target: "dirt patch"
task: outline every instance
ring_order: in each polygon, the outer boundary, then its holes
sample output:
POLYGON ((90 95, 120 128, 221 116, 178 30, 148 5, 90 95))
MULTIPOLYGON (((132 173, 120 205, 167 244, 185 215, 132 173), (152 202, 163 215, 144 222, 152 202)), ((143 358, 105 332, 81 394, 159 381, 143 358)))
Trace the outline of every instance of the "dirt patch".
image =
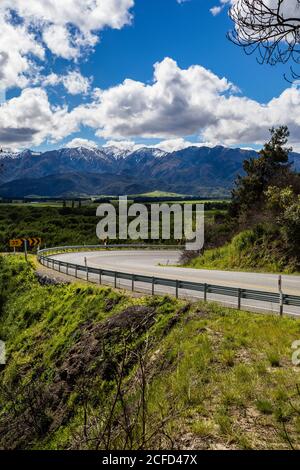
POLYGON ((68 281, 59 277, 60 276, 50 276, 39 271, 36 271, 36 277, 38 281, 42 286, 53 285, 66 285, 70 284, 70 281, 68 281))
MULTIPOLYGON (((74 409, 67 404, 71 393, 78 391, 82 383, 97 378, 108 382, 114 379, 114 373, 124 353, 124 345, 126 341, 128 348, 139 348, 139 338, 155 324, 156 308, 147 306, 131 306, 101 323, 87 322, 81 325, 79 337, 64 357, 58 359, 55 365, 53 382, 49 383, 36 383, 34 397, 38 406, 32 406, 33 398, 29 392, 19 385, 13 386, 5 393, 10 395, 9 400, 14 407, 20 410, 12 417, 11 413, 1 418, 0 427, 1 448, 20 449, 26 444, 27 449, 33 437, 40 438, 49 433, 53 432, 62 425, 67 423, 74 413, 74 409), (37 413, 37 407, 42 403, 43 413, 37 413)), ((132 360, 128 365, 128 372, 134 364, 132 360)), ((25 370, 20 372, 20 376, 24 374, 25 370)))
POLYGON ((91 365, 93 374, 98 373, 96 374, 105 380, 110 379, 110 370, 112 372, 122 353, 122 344, 125 342, 132 343, 140 335, 154 324, 154 318, 156 313, 155 309, 141 306, 130 307, 108 319, 104 323, 96 324, 89 322, 82 325, 80 337, 74 345, 68 352, 67 356, 59 367, 54 381, 58 383, 62 382, 66 385, 73 386, 79 377, 90 374, 91 365))

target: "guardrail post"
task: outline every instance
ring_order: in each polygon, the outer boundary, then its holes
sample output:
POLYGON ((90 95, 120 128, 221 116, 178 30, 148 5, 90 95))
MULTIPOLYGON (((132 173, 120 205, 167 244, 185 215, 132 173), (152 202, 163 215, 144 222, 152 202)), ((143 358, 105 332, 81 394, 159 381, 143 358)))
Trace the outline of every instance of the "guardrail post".
POLYGON ((131 285, 132 291, 134 291, 135 283, 134 285, 135 281, 135 277, 132 273, 132 287, 131 285))
POLYGON ((99 273, 99 283, 101 286, 102 282, 102 271, 100 268, 99 273))
POLYGON ((283 316, 284 302, 284 295, 282 291, 280 293, 280 316, 283 316))
POLYGON ((87 265, 86 268, 86 280, 89 281, 89 269, 87 265))
POLYGON ((114 275, 114 288, 117 288, 117 272, 115 272, 114 275))
POLYGON ((66 269, 66 275, 70 274, 69 273, 69 264, 67 264, 66 269))
POLYGON ((61 271, 61 263, 59 261, 58 265, 59 267, 58 271, 59 270, 60 273, 61 271))
POLYGON ((52 267, 53 271, 55 268, 54 263, 54 259, 52 259, 52 267))
POLYGON ((176 280, 176 296, 177 300, 179 296, 179 282, 180 281, 176 280))
POLYGON ((152 295, 155 295, 155 279, 156 278, 152 277, 152 295))
POLYGON ((208 286, 206 282, 204 285, 204 302, 207 302, 207 294, 208 286))
POLYGON ((242 293, 242 289, 238 289, 238 310, 241 310, 241 303, 242 293))
POLYGON ((77 272, 77 265, 75 265, 75 277, 76 279, 78 275, 77 272))
POLYGON ((284 298, 282 287, 282 277, 283 276, 279 275, 278 280, 279 298, 279 305, 280 303, 279 310, 280 316, 283 316, 284 298))

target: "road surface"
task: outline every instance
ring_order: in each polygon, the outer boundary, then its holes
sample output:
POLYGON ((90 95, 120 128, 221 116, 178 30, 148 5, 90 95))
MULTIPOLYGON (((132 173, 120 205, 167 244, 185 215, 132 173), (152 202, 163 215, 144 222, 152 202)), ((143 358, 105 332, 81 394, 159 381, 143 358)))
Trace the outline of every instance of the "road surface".
MULTIPOLYGON (((278 292, 278 276, 273 274, 267 274, 210 270, 185 268, 174 266, 179 263, 180 252, 176 251, 151 250, 106 250, 108 251, 71 253, 52 255, 55 259, 80 265, 84 265, 86 259, 88 266, 98 268, 135 274, 203 283, 272 292, 278 292)), ((282 275, 282 282, 284 294, 300 295, 300 276, 282 275)), ((255 301, 245 300, 242 307, 278 312, 278 304, 264 303, 255 301)), ((233 305, 236 305, 236 299, 218 295, 210 295, 210 299, 233 305)), ((300 315, 300 309, 296 307, 285 306, 285 312, 300 315)), ((182 296, 194 298, 201 298, 202 293, 180 292, 182 296)), ((157 293, 173 293, 170 287, 157 286, 157 293)), ((118 283, 119 287, 130 287, 130 281, 123 280, 118 283)), ((140 290, 147 292, 150 286, 140 284, 140 290)))

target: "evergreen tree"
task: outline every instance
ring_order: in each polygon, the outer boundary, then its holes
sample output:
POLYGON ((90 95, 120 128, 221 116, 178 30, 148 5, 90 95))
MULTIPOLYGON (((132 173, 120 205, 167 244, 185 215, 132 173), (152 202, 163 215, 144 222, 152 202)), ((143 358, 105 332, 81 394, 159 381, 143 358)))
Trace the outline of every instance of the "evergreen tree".
POLYGON ((277 129, 271 129, 271 140, 267 142, 259 153, 259 158, 252 158, 244 161, 243 168, 246 174, 238 177, 235 188, 232 192, 232 202, 230 212, 232 216, 237 216, 258 210, 263 206, 265 199, 265 192, 269 186, 277 186, 281 187, 285 185, 287 178, 291 173, 289 158, 289 154, 292 149, 287 147, 289 132, 287 126, 282 126, 277 129))

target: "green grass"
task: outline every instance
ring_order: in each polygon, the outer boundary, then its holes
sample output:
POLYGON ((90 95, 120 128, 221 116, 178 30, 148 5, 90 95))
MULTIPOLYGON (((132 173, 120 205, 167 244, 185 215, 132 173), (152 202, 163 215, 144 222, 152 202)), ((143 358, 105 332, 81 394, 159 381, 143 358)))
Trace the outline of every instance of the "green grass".
MULTIPOLYGON (((192 305, 166 297, 148 297, 134 298, 111 289, 85 286, 79 284, 51 286, 41 286, 35 277, 33 268, 18 257, 0 257, 0 338, 6 341, 8 362, 0 376, 0 415, 1 447, 45 449, 94 448, 91 440, 88 445, 81 440, 84 418, 84 383, 88 384, 88 412, 99 424, 111 406, 116 385, 112 370, 121 361, 124 337, 131 331, 129 349, 136 353, 149 344, 145 361, 147 378, 146 400, 147 432, 153 436, 145 448, 169 448, 171 440, 177 448, 279 449, 299 446, 300 416, 295 410, 299 409, 300 397, 297 393, 299 382, 299 371, 291 362, 291 344, 300 337, 300 321, 293 319, 235 311, 212 304, 197 303, 192 305), (28 416, 24 411, 28 398, 23 390, 29 383, 43 406, 39 406, 36 421, 29 427, 28 416), (150 313, 155 318, 140 330, 129 327, 134 308, 144 308, 141 320, 150 313), (155 431, 157 423, 165 422, 163 435, 155 431), (127 321, 119 327, 112 322, 122 319, 127 321), (104 334, 109 323, 108 334, 104 334)), ((129 361, 126 371, 126 392, 124 396, 129 410, 135 408, 139 395, 140 373, 135 362, 129 361)), ((124 441, 115 435, 110 448, 122 448, 124 441)), ((133 435, 133 448, 136 448, 141 429, 138 425, 133 435)))
POLYGON ((157 190, 155 191, 136 195, 134 196, 143 197, 147 197, 151 198, 162 197, 183 197, 188 195, 178 194, 179 193, 166 192, 157 190))
MULTIPOLYGON (((209 420, 209 430, 214 429, 215 441, 222 441, 221 435, 230 437, 237 447, 241 447, 241 438, 246 439, 250 448, 275 448, 277 444, 271 431, 269 436, 270 442, 260 442, 262 432, 267 432, 268 427, 276 424, 276 413, 286 407, 286 399, 300 377, 289 363, 290 347, 290 338, 283 341, 279 339, 280 331, 288 336, 293 331, 287 326, 290 320, 284 320, 284 324, 273 317, 254 316, 235 312, 221 311, 220 307, 209 307, 211 317, 204 319, 199 318, 173 331, 165 341, 164 347, 171 352, 177 368, 166 377, 160 377, 155 385, 156 393, 163 396, 175 390, 176 394, 176 402, 179 408, 184 409, 189 419, 183 425, 189 433, 189 423, 194 430, 198 427, 197 423, 209 420), (257 415, 259 425, 253 425, 251 418, 258 403, 267 400, 273 404, 270 420, 265 420, 263 416, 257 415), (270 350, 279 355, 284 365, 280 370, 277 364, 269 364, 270 350)), ((294 335, 300 326, 296 321, 294 335)), ((289 410, 285 409, 284 413, 289 416, 289 410)), ((262 415, 267 414, 263 406, 262 415)))
POLYGON ((218 248, 208 249, 204 251, 203 255, 197 257, 191 260, 186 266, 199 269, 247 271, 256 272, 285 273, 289 274, 296 273, 295 267, 292 263, 294 260, 287 259, 284 253, 280 253, 277 240, 268 239, 263 233, 260 237, 254 230, 247 230, 240 233, 233 238, 231 242, 218 248))
MULTIPOLYGON (((26 206, 35 207, 53 207, 57 208, 59 207, 63 207, 63 202, 56 202, 52 201, 54 202, 26 202, 26 206)), ((21 202, 12 202, 14 203, 9 203, 9 206, 12 207, 20 207, 25 206, 25 203, 21 202)))

